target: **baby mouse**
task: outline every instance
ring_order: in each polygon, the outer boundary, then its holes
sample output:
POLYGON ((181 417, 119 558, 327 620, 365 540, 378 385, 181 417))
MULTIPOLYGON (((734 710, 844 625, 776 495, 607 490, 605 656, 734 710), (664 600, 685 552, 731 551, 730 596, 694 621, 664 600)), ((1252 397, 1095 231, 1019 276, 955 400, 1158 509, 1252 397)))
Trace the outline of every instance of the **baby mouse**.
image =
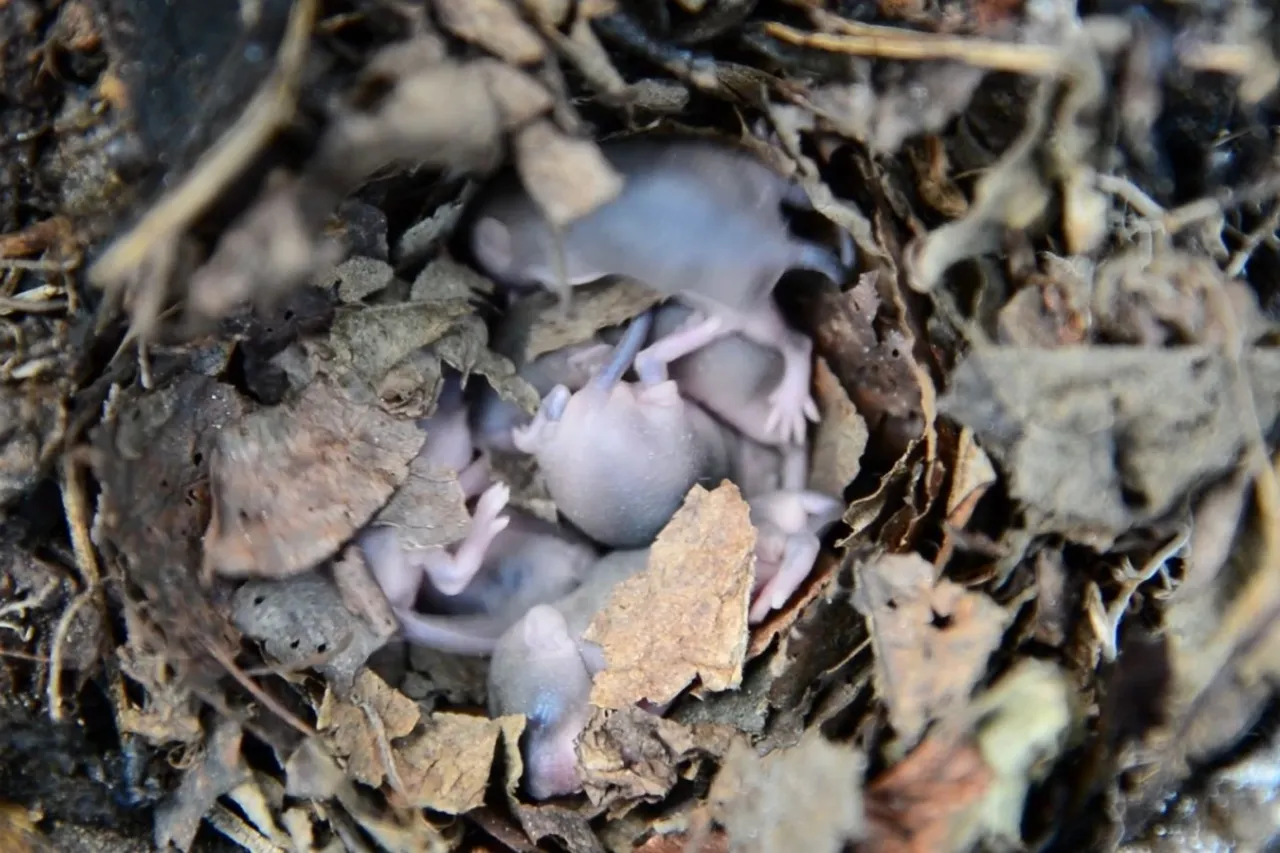
POLYGON ((782 205, 812 209, 804 190, 741 147, 702 139, 633 137, 602 142, 600 151, 625 179, 619 197, 556 232, 517 179, 498 180, 477 202, 477 214, 470 238, 475 260, 498 281, 506 286, 541 285, 567 298, 567 289, 612 275, 627 276, 665 294, 679 297, 707 314, 707 321, 666 344, 668 361, 724 335, 737 331, 762 345, 778 347, 784 358, 784 376, 770 399, 769 427, 783 439, 797 440, 809 419, 816 419, 816 408, 809 396, 811 340, 788 327, 771 295, 782 274, 792 269, 814 269, 841 285, 848 271, 834 251, 792 235, 782 213, 782 205))
POLYGON ((676 511, 695 482, 712 487, 733 473, 731 440, 726 429, 700 408, 681 397, 673 381, 637 384, 622 381, 652 324, 652 312, 644 313, 630 324, 608 364, 575 394, 559 385, 546 395, 532 423, 511 433, 517 449, 535 456, 551 496, 562 514, 592 539, 612 548, 647 547, 676 511))
POLYGON ((699 138, 638 136, 604 141, 599 147, 610 164, 623 176, 624 184, 619 196, 556 233, 514 175, 496 181, 477 199, 471 246, 476 259, 497 281, 508 286, 541 285, 555 292, 612 275, 626 275, 670 296, 692 290, 734 310, 748 310, 770 293, 783 273, 794 268, 814 269, 841 284, 846 272, 835 252, 792 235, 782 212, 782 205, 813 209, 803 189, 765 164, 744 147, 699 138))
POLYGON ((582 789, 576 766, 575 744, 587 721, 592 678, 606 665, 600 648, 581 639, 596 613, 605 606, 617 584, 647 568, 649 548, 612 552, 599 559, 580 588, 553 604, 538 604, 501 636, 494 651, 489 672, 488 704, 491 717, 523 713, 528 721, 522 743, 526 789, 535 800, 570 794, 582 789))
POLYGON ((597 558, 597 552, 585 538, 521 511, 508 511, 508 525, 493 536, 476 558, 480 566, 468 584, 458 594, 445 595, 432 582, 421 552, 403 549, 395 530, 379 526, 363 533, 359 541, 367 562, 397 616, 403 637, 411 643, 457 654, 484 655, 491 653, 499 636, 536 604, 554 601, 577 587, 597 558))

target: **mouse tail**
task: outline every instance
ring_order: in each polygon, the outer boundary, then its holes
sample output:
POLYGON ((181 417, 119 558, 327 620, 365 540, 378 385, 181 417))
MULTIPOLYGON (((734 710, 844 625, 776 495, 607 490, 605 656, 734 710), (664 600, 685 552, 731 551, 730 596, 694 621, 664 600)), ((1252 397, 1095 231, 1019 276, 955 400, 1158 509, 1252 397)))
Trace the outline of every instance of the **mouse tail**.
POLYGON ((652 328, 655 311, 651 308, 634 319, 615 348, 609 360, 594 378, 593 383, 597 388, 607 391, 612 389, 631 367, 637 355, 646 341, 652 328))

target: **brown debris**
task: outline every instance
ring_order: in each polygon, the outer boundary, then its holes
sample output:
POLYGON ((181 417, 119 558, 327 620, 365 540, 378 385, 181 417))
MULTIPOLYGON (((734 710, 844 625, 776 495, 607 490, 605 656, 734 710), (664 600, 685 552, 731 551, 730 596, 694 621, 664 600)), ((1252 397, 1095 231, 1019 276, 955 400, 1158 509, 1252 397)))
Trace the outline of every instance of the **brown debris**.
POLYGON ((232 597, 231 613, 235 626, 248 637, 259 640, 272 661, 288 672, 313 666, 333 681, 340 690, 346 691, 370 655, 388 641, 399 626, 393 619, 383 617, 375 623, 360 618, 347 607, 335 583, 320 573, 306 573, 279 579, 252 580, 240 587, 232 597))
POLYGON ((589 213, 598 207, 614 199, 622 191, 623 179, 606 160, 594 142, 568 137, 548 121, 542 120, 531 124, 516 135, 514 142, 516 165, 521 181, 553 226, 562 226, 589 213))
POLYGON ((396 753, 406 804, 416 808, 428 808, 448 814, 461 814, 483 805, 497 748, 500 742, 516 743, 523 729, 522 719, 510 717, 494 720, 468 715, 437 712, 426 719, 424 732, 408 740, 396 753))
MULTIPOLYGON (((939 402, 940 411, 973 428, 984 448, 1005 469, 1011 494, 1035 513, 1038 532, 1060 531, 1103 548, 1120 532, 1165 514, 1197 484, 1231 469, 1246 440, 1245 413, 1237 410, 1230 362, 1212 348, 1189 347, 1161 350, 1131 347, 1066 348, 1062 349, 990 348, 970 355, 953 372, 949 391, 939 402)), ((1245 360, 1260 423, 1265 431, 1280 415, 1280 398, 1269 391, 1280 384, 1280 361, 1271 350, 1250 351, 1245 360)))
POLYGON ((329 556, 371 518, 408 475, 408 466, 423 444, 424 434, 412 423, 392 419, 375 408, 356 403, 328 383, 316 381, 294 401, 249 416, 220 436, 211 468, 213 512, 205 538, 205 571, 237 576, 285 577, 308 569, 329 556))
POLYGON ((317 714, 316 728, 325 735, 327 744, 334 755, 348 759, 345 769, 350 777, 374 788, 381 787, 385 778, 399 776, 395 767, 389 768, 384 762, 386 758, 395 758, 389 743, 411 734, 422 715, 415 703, 390 687, 374 673, 365 670, 358 676, 349 695, 340 700, 332 690, 327 692, 317 714))
POLYGON ((633 279, 615 278, 602 285, 591 285, 575 288, 572 314, 566 317, 549 294, 535 294, 517 303, 512 309, 530 317, 522 354, 523 361, 532 360, 546 353, 589 341, 599 330, 624 323, 663 301, 662 295, 633 279))
POLYGON ((98 427, 93 434, 93 470, 101 488, 93 530, 94 541, 101 547, 109 545, 124 557, 132 580, 141 585, 150 597, 166 597, 189 620, 197 608, 189 586, 192 574, 174 569, 199 565, 201 541, 210 514, 209 472, 217 441, 248 410, 245 401, 228 385, 195 373, 187 373, 172 383, 140 397, 115 401, 117 408, 128 412, 98 427))
POLYGON ((510 63, 517 64, 529 64, 542 59, 545 49, 543 42, 529 25, 523 21, 514 7, 506 0, 432 0, 445 28, 463 40, 475 43, 510 63))
POLYGON ((862 780, 866 758, 851 748, 831 743, 812 730, 795 747, 774 751, 762 758, 739 740, 730 749, 707 797, 716 820, 724 826, 733 850, 761 852, 792 849, 836 853, 848 842, 862 840, 869 829, 863 811, 862 780))
POLYGON ((816 360, 814 374, 815 398, 819 406, 821 419, 813 435, 808 488, 832 495, 840 495, 858 474, 869 437, 865 422, 825 360, 820 357, 816 360))
POLYGON ((746 618, 752 579, 756 533, 749 520, 749 509, 735 485, 726 482, 710 492, 696 485, 652 547, 647 571, 618 585, 610 601, 585 632, 584 639, 602 646, 607 668, 595 678, 590 702, 602 708, 623 708, 642 700, 662 704, 676 697, 696 676, 709 691, 732 689, 740 684, 748 636, 746 618))
POLYGON ((579 740, 578 751, 585 792, 594 806, 607 806, 619 801, 631 803, 638 801, 658 802, 669 793, 684 774, 685 766, 704 758, 722 756, 738 733, 732 727, 715 725, 687 726, 672 720, 664 719, 633 706, 614 711, 595 708, 579 740))
POLYGON ((953 716, 963 708, 971 691, 985 674, 989 657, 998 645, 1008 619, 1003 609, 983 593, 970 592, 947 580, 935 582, 935 568, 918 554, 888 554, 858 567, 854 604, 868 621, 875 653, 877 690, 888 709, 890 721, 903 748, 916 744, 929 721, 953 716))
POLYGON ((231 720, 225 720, 216 727, 207 740, 204 754, 199 762, 188 768, 178 789, 169 800, 156 810, 154 839, 158 849, 167 849, 170 844, 184 852, 190 849, 202 820, 218 798, 235 788, 249 778, 249 772, 242 762, 240 751, 242 733, 238 724, 231 720))
POLYGON ((924 740, 907 757, 869 785, 866 794, 868 848, 887 853, 925 853, 958 849, 953 842, 957 818, 981 799, 992 782, 993 774, 984 762, 980 751, 968 742, 934 736, 924 740))
POLYGON ((876 322, 881 306, 879 273, 871 272, 860 277, 857 284, 845 293, 823 297, 819 306, 820 314, 814 333, 820 352, 827 360, 869 429, 874 433, 888 422, 898 422, 904 435, 913 437, 919 434, 922 416, 921 390, 912 364, 912 348, 908 337, 898 328, 881 329, 876 322))

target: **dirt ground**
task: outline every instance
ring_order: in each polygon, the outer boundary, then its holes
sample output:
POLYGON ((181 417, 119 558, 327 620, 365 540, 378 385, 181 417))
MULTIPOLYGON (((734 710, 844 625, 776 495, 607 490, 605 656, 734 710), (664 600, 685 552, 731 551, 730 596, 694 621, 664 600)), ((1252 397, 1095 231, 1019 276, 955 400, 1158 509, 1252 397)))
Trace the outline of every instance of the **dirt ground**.
MULTIPOLYGON (((0 849, 7 851, 810 851, 1280 851, 1280 456, 1280 163, 1277 153, 1280 17, 1258 0, 825 0, 253 0, 209 4, 132 0, 0 0, 0 849), (469 468, 431 456, 460 381, 469 406, 484 392, 526 420, 544 404, 531 364, 617 338, 675 291, 632 277, 577 286, 571 298, 507 287, 479 249, 489 188, 515 185, 550 235, 618 200, 632 175, 607 156, 611 139, 637 132, 731 146, 789 180, 809 207, 722 257, 802 239, 843 263, 840 282, 809 268, 784 274, 771 302, 812 353, 804 487, 836 507, 827 522, 777 542, 744 478, 684 487, 640 565, 566 636, 581 692, 554 676, 524 705, 500 698, 543 659, 508 661, 406 638, 414 625, 489 625, 393 595, 369 531, 391 531, 399 554, 458 556, 488 512, 468 488, 469 468), (568 713, 574 793, 537 798, 538 738, 568 713), (819 551, 799 589, 752 619, 766 569, 808 541, 819 551)), ((745 170, 733 165, 663 215, 637 205, 624 239, 643 258, 707 258, 753 216, 745 170)), ((573 515, 542 456, 489 449, 482 458, 511 515, 548 528, 573 515)), ((512 612, 499 646, 550 611, 551 593, 512 612)), ((643 459, 635 488, 676 454, 643 459)))

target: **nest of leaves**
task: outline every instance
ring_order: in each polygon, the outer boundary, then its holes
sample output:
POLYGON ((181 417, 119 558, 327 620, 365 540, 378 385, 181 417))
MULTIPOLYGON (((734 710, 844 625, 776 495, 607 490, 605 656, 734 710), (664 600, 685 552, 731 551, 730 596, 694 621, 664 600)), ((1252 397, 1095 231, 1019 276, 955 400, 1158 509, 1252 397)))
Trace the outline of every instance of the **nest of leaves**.
MULTIPOLYGON (((6 850, 633 850, 1179 850, 1191 842, 1263 850, 1280 832, 1269 797, 1279 762, 1274 685, 1280 674, 1280 500, 1274 452, 1280 395, 1276 326, 1280 173, 1274 166, 1277 23, 1250 2, 1128 4, 973 0, 824 4, 802 0, 468 0, 151 4, 127 0, 1 1, 4 149, 0 164, 0 512, 0 837, 6 850), (407 648, 352 539, 375 516, 445 543, 467 522, 455 480, 424 478, 412 464, 447 370, 481 378, 530 411, 538 397, 490 342, 496 288, 457 251, 460 214, 485 175, 510 162, 547 217, 567 222, 609 200, 618 182, 593 140, 650 127, 735 138, 802 183, 818 211, 857 244, 859 272, 845 287, 782 286, 778 298, 815 343, 813 474, 849 504, 804 590, 749 633, 742 602, 755 530, 731 489, 691 492, 648 570, 640 619, 615 614, 596 634, 610 662, 577 750, 585 794, 538 804, 520 789, 522 717, 484 716, 484 661, 407 648), (636 708, 638 698, 675 701, 662 719, 636 708)), ((525 357, 581 341, 644 310, 647 296, 588 289, 568 316, 546 304, 533 321, 525 357)), ((534 478, 511 475, 515 505, 553 513, 534 478)))

